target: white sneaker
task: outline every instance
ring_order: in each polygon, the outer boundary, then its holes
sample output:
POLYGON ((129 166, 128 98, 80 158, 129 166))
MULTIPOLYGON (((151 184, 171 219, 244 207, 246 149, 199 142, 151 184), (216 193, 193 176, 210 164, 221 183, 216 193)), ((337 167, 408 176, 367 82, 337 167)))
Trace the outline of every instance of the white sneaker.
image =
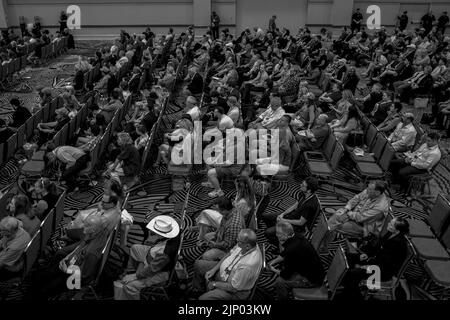
POLYGON ((212 184, 209 182, 203 182, 201 183, 202 187, 211 188, 213 188, 212 184))
POLYGON ((212 198, 216 197, 220 197, 224 196, 224 192, 221 190, 215 190, 213 191, 209 193, 208 192, 208 196, 212 198))

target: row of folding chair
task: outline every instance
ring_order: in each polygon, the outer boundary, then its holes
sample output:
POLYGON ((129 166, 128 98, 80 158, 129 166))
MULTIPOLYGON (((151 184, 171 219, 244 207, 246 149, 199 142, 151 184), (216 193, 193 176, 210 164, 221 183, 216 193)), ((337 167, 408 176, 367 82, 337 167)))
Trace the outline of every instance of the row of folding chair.
MULTIPOLYGON (((90 159, 88 163, 86 168, 79 173, 80 177, 85 178, 92 183, 91 176, 101 156, 107 149, 108 144, 109 144, 114 133, 120 127, 120 122, 124 119, 126 114, 130 107, 132 98, 133 97, 129 96, 122 107, 117 110, 108 126, 100 139, 93 148, 90 153, 90 159)), ((87 117, 87 108, 88 107, 84 106, 86 115, 87 117)))
MULTIPOLYGON (((177 81, 181 80, 178 76, 182 71, 184 66, 187 62, 187 52, 178 66, 176 74, 176 81, 174 81, 173 85, 170 89, 170 93, 165 101, 162 109, 158 117, 157 122, 153 126, 148 140, 143 152, 141 162, 141 168, 146 168, 152 156, 151 151, 154 144, 158 140, 156 134, 161 134, 159 131, 160 124, 170 101, 172 101, 173 97, 175 94, 175 88, 177 81)), ((166 54, 169 54, 168 50, 166 54)), ((153 62, 157 61, 155 59, 153 62)), ((152 68, 153 70, 153 63, 152 68)))
POLYGON ((0 65, 0 79, 2 82, 6 80, 12 76, 14 74, 25 68, 27 63, 27 59, 26 55, 23 55, 23 56, 13 59, 9 62, 3 65, 0 65))
POLYGON ((25 277, 29 273, 40 254, 45 248, 49 240, 56 230, 63 217, 64 213, 64 209, 65 191, 63 191, 60 196, 55 206, 41 223, 39 230, 33 235, 25 250, 23 254, 23 259, 24 263, 22 277, 20 280, 21 282, 25 277))
POLYGON ((68 37, 63 37, 60 41, 51 43, 42 47, 41 50, 41 59, 46 60, 47 60, 52 57, 54 57, 61 54, 67 47, 68 39, 68 37))
POLYGON ((439 194, 434 205, 431 209, 429 215, 425 221, 414 219, 408 219, 410 227, 410 231, 409 235, 418 257, 423 263, 424 268, 434 282, 445 288, 450 288, 450 201, 444 195, 439 194))

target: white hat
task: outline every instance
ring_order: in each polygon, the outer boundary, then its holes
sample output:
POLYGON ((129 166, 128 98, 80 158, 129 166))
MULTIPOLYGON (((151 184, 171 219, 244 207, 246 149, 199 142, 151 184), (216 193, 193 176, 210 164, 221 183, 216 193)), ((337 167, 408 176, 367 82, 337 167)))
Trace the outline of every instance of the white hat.
POLYGON ((179 234, 180 229, 178 223, 172 217, 165 215, 161 215, 154 218, 148 223, 146 227, 153 232, 159 235, 169 239, 174 238, 179 234))

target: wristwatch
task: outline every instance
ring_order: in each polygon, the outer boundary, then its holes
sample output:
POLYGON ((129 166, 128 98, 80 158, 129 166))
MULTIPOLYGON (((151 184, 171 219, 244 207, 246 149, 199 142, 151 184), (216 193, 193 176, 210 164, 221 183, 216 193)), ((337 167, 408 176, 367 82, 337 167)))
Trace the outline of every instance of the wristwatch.
POLYGON ((215 289, 216 287, 216 282, 214 282, 216 281, 212 282, 212 285, 215 289))

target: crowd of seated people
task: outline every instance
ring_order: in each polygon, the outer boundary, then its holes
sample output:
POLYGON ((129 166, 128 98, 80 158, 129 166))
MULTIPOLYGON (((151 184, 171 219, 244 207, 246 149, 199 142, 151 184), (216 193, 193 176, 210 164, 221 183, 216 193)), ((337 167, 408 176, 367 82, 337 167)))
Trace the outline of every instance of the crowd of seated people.
MULTIPOLYGON (((353 25, 331 43, 326 31, 314 36, 308 28, 301 28, 294 37, 288 29, 278 30, 273 22, 271 30, 247 29, 236 37, 224 29, 214 41, 209 31, 189 47, 193 34, 192 27, 177 37, 172 31, 158 39, 148 28, 141 37, 121 31, 120 39, 111 47, 100 50, 91 58, 80 57, 73 84, 60 95, 62 107, 56 110, 51 122, 38 124, 35 140, 39 146, 45 145, 47 168, 59 168, 68 192, 76 191, 78 173, 87 167, 92 149, 98 143, 117 110, 123 107, 127 99, 132 99, 132 105, 109 144, 101 168, 106 179, 103 197, 98 207, 79 211, 61 235, 66 247, 55 253, 48 267, 36 273, 33 295, 48 298, 62 291, 67 268, 74 263, 83 270, 82 285, 86 285, 95 277, 105 240, 120 221, 129 228, 134 219, 122 211, 124 196, 138 181, 142 157, 164 104, 164 99, 179 78, 179 66, 186 57, 187 64, 182 72, 183 87, 180 91, 180 115, 171 131, 164 132, 154 167, 192 164, 183 155, 187 146, 193 142, 195 126, 201 121, 205 133, 214 139, 218 148, 206 161, 205 181, 201 184, 210 198, 215 198, 215 206, 200 212, 191 231, 198 231, 197 245, 206 251, 194 262, 194 277, 188 296, 203 299, 248 299, 266 262, 255 232, 256 186, 279 174, 293 175, 304 151, 320 151, 333 135, 340 145, 350 145, 350 138, 365 128, 364 122, 369 121, 381 131, 397 153, 390 164, 391 184, 407 191, 410 175, 432 171, 442 158, 438 134, 426 132, 424 140, 417 141, 418 119, 409 111, 416 99, 426 97, 433 106, 431 116, 438 126, 446 125, 438 118, 448 114, 449 84, 449 40, 436 27, 429 30, 395 30, 390 34, 383 28, 370 34, 353 25), (56 147, 50 142, 52 136, 74 117, 83 105, 88 107, 88 119, 70 144, 56 147), (233 135, 249 129, 256 133, 256 138, 243 146, 245 163, 238 163, 238 149, 228 144, 233 135), (268 135, 277 138, 278 148, 269 148, 270 154, 262 155, 251 150, 252 143, 266 143, 268 135), (156 72, 152 67, 169 39, 174 41, 166 60, 156 72), (236 182, 236 196, 234 201, 225 196, 222 186, 226 178, 236 182), (84 74, 97 67, 101 71, 94 83, 84 83, 84 74), (128 67, 128 74, 119 80, 123 67, 128 67), (367 80, 367 90, 361 90, 361 80, 367 80)), ((294 205, 282 212, 262 212, 259 217, 267 227, 265 236, 275 249, 278 257, 268 263, 267 270, 276 274, 276 299, 289 299, 291 289, 322 286, 325 274, 319 254, 308 240, 320 207, 318 196, 319 183, 316 178, 304 176, 299 197, 294 205)), ((114 284, 115 300, 138 300, 146 287, 166 282, 175 264, 181 236, 180 222, 170 216, 157 216, 147 226, 151 233, 145 244, 131 246, 127 268, 114 284)), ((369 236, 379 236, 389 211, 388 184, 378 180, 369 182, 367 187, 328 218, 329 238, 338 235, 360 241, 369 236)), ((13 243, 19 253, 48 210, 54 206, 55 193, 46 178, 37 180, 32 192, 27 185, 28 194, 15 196, 10 205, 11 216, 1 221, 3 248, 13 243)), ((370 257, 361 256, 343 282, 350 295, 355 293, 355 283, 363 278, 360 266, 374 260, 383 263, 396 254, 396 262, 385 279, 397 274, 404 254, 403 236, 408 233, 407 221, 395 218, 388 226, 389 235, 382 239, 384 245, 370 257)), ((21 268, 14 265, 21 254, 3 259, 0 250, 0 267, 13 273, 21 268)), ((19 110, 21 101, 11 100, 17 114, 14 123, 28 116, 19 110)), ((41 104, 52 98, 52 91, 41 89, 41 104)))

